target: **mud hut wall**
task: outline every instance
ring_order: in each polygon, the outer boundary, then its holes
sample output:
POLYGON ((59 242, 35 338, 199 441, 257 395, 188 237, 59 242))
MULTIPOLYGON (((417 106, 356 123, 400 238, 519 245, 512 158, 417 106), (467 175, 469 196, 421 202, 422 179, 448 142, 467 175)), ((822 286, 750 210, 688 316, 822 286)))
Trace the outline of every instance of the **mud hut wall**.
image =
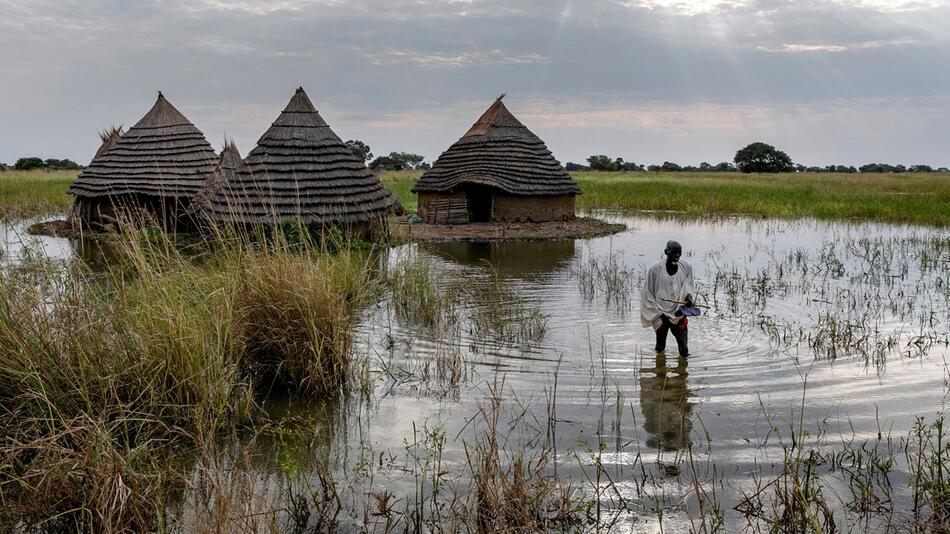
POLYGON ((440 209, 447 204, 451 204, 466 203, 466 195, 464 191, 453 191, 455 192, 439 193, 431 192, 419 193, 417 208, 418 214, 426 223, 434 223, 440 209))
POLYGON ((494 196, 494 205, 493 220, 499 222, 536 222, 567 221, 575 218, 575 195, 539 196, 517 196, 496 192, 494 196))

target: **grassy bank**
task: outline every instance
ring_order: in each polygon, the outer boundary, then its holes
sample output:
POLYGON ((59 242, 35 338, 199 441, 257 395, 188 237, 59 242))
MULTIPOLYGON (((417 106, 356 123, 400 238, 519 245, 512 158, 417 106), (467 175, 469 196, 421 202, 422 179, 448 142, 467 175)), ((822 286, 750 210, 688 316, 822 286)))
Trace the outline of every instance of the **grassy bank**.
POLYGON ((6 171, 0 173, 0 220, 37 216, 67 212, 73 199, 65 193, 69 185, 76 176, 78 171, 6 171))
MULTIPOLYGON (((944 225, 950 224, 950 174, 760 174, 684 173, 619 173, 581 172, 572 174, 584 193, 577 200, 578 209, 664 210, 688 213, 692 215, 724 215, 741 214, 790 218, 811 217, 830 219, 854 218, 866 220, 944 225)), ((416 209, 416 200, 409 190, 421 173, 417 172, 383 173, 383 181, 394 190, 410 211, 416 209)))
MULTIPOLYGON (((640 211, 664 210, 699 215, 726 215, 739 214, 790 218, 813 217, 828 219, 854 218, 873 221, 950 225, 950 174, 810 174, 636 173, 579 172, 573 174, 583 191, 577 202, 578 209, 610 209, 640 211)), ((42 171, 26 172, 9 171, 0 175, 0 219, 6 219, 66 212, 72 200, 65 192, 76 173, 72 171, 47 173, 42 171)), ((410 190, 422 172, 382 172, 381 177, 385 185, 393 190, 409 211, 417 210, 416 196, 410 190)))
POLYGON ((792 218, 808 216, 827 219, 852 218, 879 221, 950 225, 950 174, 726 174, 660 173, 576 173, 575 177, 584 192, 578 201, 578 206, 587 209, 669 210, 698 215, 713 214, 743 214, 792 218))

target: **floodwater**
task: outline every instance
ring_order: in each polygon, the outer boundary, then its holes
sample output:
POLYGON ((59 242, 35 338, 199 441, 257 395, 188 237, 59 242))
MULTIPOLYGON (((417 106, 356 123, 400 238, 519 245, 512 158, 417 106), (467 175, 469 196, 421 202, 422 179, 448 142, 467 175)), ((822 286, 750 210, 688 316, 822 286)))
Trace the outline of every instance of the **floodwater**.
MULTIPOLYGON (((412 244, 393 249, 383 261, 391 272, 405 262, 429 262, 440 285, 470 279, 453 325, 431 325, 398 315, 390 294, 362 312, 355 332, 356 364, 367 367, 371 386, 336 403, 313 408, 272 404, 273 412, 319 409, 319 439, 293 449, 300 463, 318 447, 353 492, 340 517, 356 526, 364 523, 363 507, 373 492, 391 491, 396 508, 412 509, 419 500, 463 491, 469 483, 468 454, 486 432, 485 411, 499 398, 502 462, 552 451, 548 472, 572 483, 575 493, 602 502, 603 521, 614 531, 676 532, 698 527, 699 505, 712 494, 730 532, 748 524, 739 503, 781 472, 791 444, 833 453, 866 441, 872 446, 906 437, 919 416, 930 422, 944 413, 947 398, 950 325, 950 236, 945 229, 870 223, 765 220, 742 218, 687 220, 663 216, 606 216, 629 229, 612 237, 556 242, 412 244), (690 358, 676 357, 672 335, 665 355, 654 354, 654 332, 640 326, 639 299, 642 276, 671 238, 680 241, 697 283, 697 301, 711 307, 689 322, 690 358), (473 327, 470 319, 493 283, 544 320, 543 334, 504 339, 473 327)), ((821 468, 824 494, 842 528, 884 528, 883 518, 857 519, 845 476, 826 465, 821 468)), ((906 464, 898 461, 891 473, 890 507, 898 516, 911 500, 906 464)), ((2 237, 6 255, 15 255, 23 235, 8 228, 2 237)), ((42 240, 50 255, 67 254, 75 245, 63 240, 42 240)), ((269 457, 278 465, 289 452, 274 450, 269 457)))

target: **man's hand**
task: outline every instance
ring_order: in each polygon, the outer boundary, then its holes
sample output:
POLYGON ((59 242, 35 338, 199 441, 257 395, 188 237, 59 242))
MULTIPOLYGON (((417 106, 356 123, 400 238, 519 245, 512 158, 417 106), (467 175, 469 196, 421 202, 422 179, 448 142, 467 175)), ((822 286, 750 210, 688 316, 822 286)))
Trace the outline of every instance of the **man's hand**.
POLYGON ((687 294, 684 299, 686 308, 687 307, 693 307, 694 305, 693 298, 691 294, 687 294))

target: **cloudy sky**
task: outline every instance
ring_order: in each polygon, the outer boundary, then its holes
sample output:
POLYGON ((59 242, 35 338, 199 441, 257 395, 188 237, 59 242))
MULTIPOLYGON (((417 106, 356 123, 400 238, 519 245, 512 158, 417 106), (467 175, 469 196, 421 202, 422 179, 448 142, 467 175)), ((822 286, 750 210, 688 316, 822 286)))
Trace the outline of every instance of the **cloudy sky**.
POLYGON ((397 150, 421 153, 431 160, 456 140, 499 93, 506 92, 506 105, 543 139, 561 161, 583 161, 589 154, 602 153, 641 163, 674 161, 685 164, 731 160, 737 148, 755 140, 775 144, 803 164, 886 162, 950 166, 950 1, 914 0, 268 0, 0 0, 0 161, 10 163, 20 156, 67 157, 87 164, 98 144, 96 130, 115 124, 132 125, 150 108, 159 89, 219 147, 228 134, 246 154, 301 84, 340 137, 364 139, 377 154, 397 150))

